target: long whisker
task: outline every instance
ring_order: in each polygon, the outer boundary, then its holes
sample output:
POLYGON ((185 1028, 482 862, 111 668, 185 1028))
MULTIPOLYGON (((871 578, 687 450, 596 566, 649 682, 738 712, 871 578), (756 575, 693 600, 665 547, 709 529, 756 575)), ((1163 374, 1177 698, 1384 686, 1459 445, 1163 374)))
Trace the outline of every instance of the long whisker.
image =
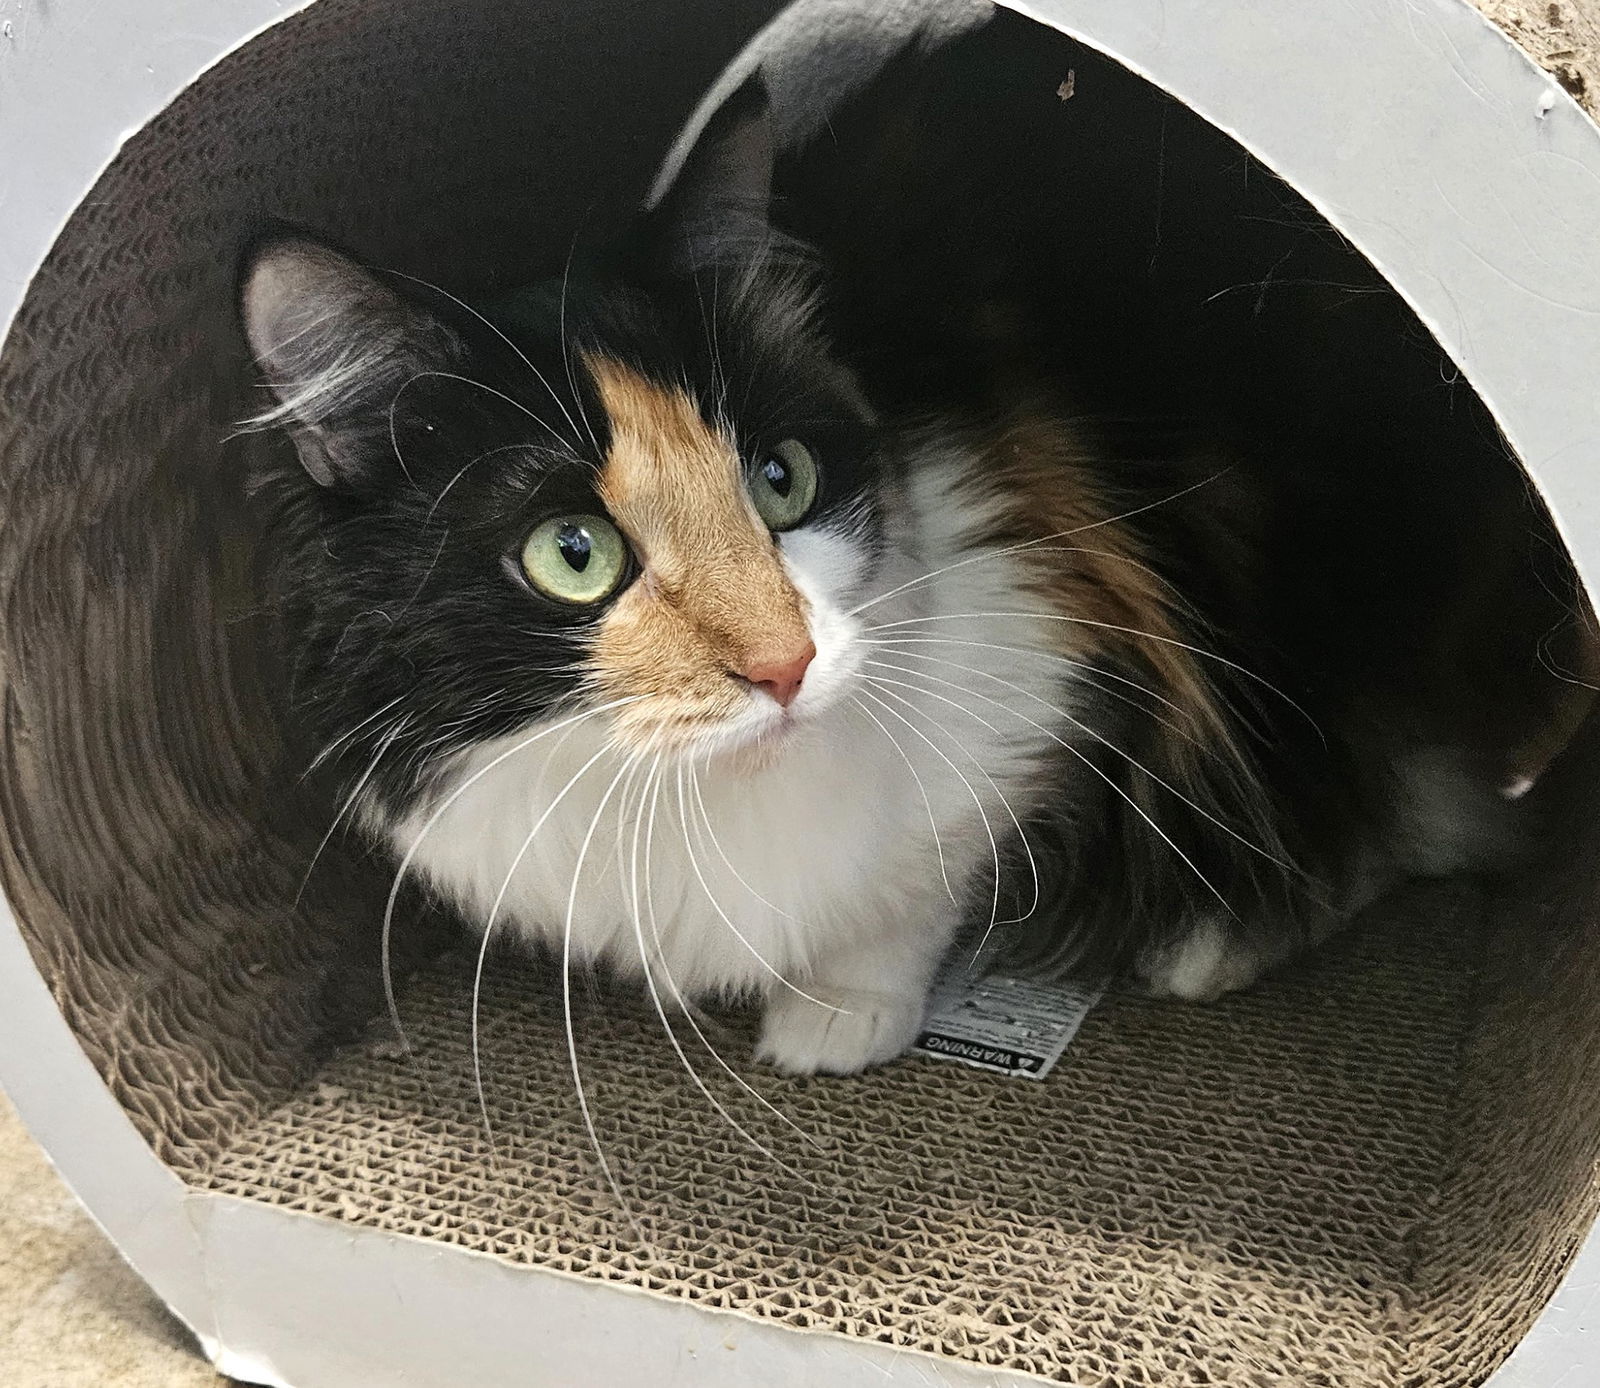
MULTIPOLYGON (((1135 689, 1193 724, 1192 714, 1174 701, 1142 683, 1087 662, 1032 648, 958 638, 927 636, 909 636, 896 638, 859 637, 861 644, 893 648, 904 658, 920 658, 901 648, 920 645, 942 645, 976 648, 1020 655, 1064 666, 1077 672, 1076 677, 1110 697, 1115 698, 1151 717, 1158 717, 1132 696, 1102 687, 1097 681, 1104 679, 1135 689)), ((1169 720, 1161 719, 1162 724, 1194 742, 1194 737, 1169 720)))
MULTIPOLYGON (((398 387, 390 409, 391 431, 393 427, 395 408, 401 395, 416 382, 426 379, 441 379, 450 380, 482 391, 508 404, 552 434, 559 438, 559 432, 540 416, 520 401, 496 388, 478 380, 447 371, 434 369, 416 372, 398 387)), ((565 414, 565 406, 557 399, 557 403, 565 414)))
MULTIPOLYGON (((1026 911, 1003 922, 992 920, 991 929, 998 924, 1018 924, 1031 917, 1042 899, 1042 885, 1036 859, 1022 822, 1007 797, 980 758, 973 753, 943 724, 913 702, 882 687, 883 681, 873 681, 878 683, 881 691, 906 706, 948 737, 957 748, 962 751, 989 786, 1011 821, 1027 861, 1032 881, 1032 899, 1026 911)), ((998 737, 1001 731, 969 711, 974 718, 998 737)), ((998 896, 999 864, 996 860, 996 891, 998 896)), ((868 660, 867 665, 883 665, 880 661, 868 660)), ((991 847, 997 846, 991 833, 991 847)), ((999 904, 996 899, 996 917, 999 904)))
POLYGON ((485 1129, 492 1151, 498 1155, 485 1097, 479 1040, 482 984, 487 956, 504 901, 515 875, 538 833, 567 796, 598 761, 613 751, 609 742, 582 765, 536 820, 508 868, 487 917, 477 954, 470 1005, 472 1062, 476 1089, 485 1129))
POLYGON ((1116 631, 1180 648, 1228 668, 1262 686, 1300 714, 1327 745, 1319 725, 1303 707, 1278 687, 1247 668, 1216 653, 1174 638, 1098 620, 1056 614, 1016 611, 990 612, 948 613, 900 620, 864 628, 866 633, 871 633, 941 621, 984 619, 1015 619, 1060 621, 1089 627, 1116 631))
POLYGON ((396 620, 409 612, 423 592, 436 571, 450 537, 450 531, 448 524, 442 531, 433 556, 427 568, 409 596, 396 615, 396 620))
MULTIPOLYGON (((468 304, 439 286, 414 276, 391 270, 387 272, 421 285, 441 295, 475 318, 504 342, 545 389, 564 416, 568 425, 576 436, 577 425, 563 402, 543 374, 528 358, 510 337, 481 313, 468 304)), ((548 425, 540 420, 541 425, 548 429, 548 425)))
MULTIPOLYGON (((998 923, 1001 875, 1000 855, 997 841, 981 798, 971 783, 950 758, 920 729, 884 699, 869 690, 862 690, 860 695, 870 700, 903 724, 941 758, 966 788, 979 812, 991 850, 994 877, 990 920, 985 939, 998 923)), ((867 676, 868 682, 880 687, 880 680, 867 676)), ((910 701, 899 700, 914 708, 910 701)))
MULTIPOLYGON (((971 556, 923 574, 881 594, 849 611, 846 615, 853 616, 899 593, 926 583, 943 574, 970 564, 996 559, 1057 540, 1067 538, 1123 521, 1178 500, 1210 484, 1226 474, 1232 468, 1224 468, 1206 478, 1165 497, 1100 520, 971 556)), ((1090 553, 1105 554, 1137 563, 1129 557, 1101 551, 1083 551, 1090 553)), ((1148 572, 1152 572, 1146 565, 1138 564, 1148 572)))
MULTIPOLYGON (((1077 758, 1108 785, 1175 853, 1218 900, 1229 915, 1237 919, 1237 914, 1219 891, 1193 861, 1115 781, 1080 751, 1049 729, 1015 710, 1007 709, 1012 715, 1037 728, 1077 758)), ((955 701, 932 691, 923 686, 904 684, 905 688, 942 701, 970 716, 974 716, 972 711, 955 701)), ((874 683, 904 683, 897 681, 887 681, 880 677, 871 677, 874 683)), ((987 696, 973 694, 981 699, 987 696)))
POLYGON ((360 732, 402 702, 405 696, 401 695, 389 701, 348 730, 331 741, 314 756, 298 779, 302 782, 342 746, 358 736, 360 732))
POLYGON ((401 1043, 408 1048, 393 983, 391 941, 394 910, 407 873, 421 844, 436 823, 467 790, 509 758, 556 732, 619 707, 636 701, 643 696, 627 696, 606 703, 563 720, 543 729, 496 756, 452 791, 433 811, 407 849, 397 869, 385 907, 380 940, 380 963, 388 1014, 401 1043))
POLYGON ((410 714, 403 714, 389 729, 382 738, 373 757, 336 813, 311 857, 291 905, 291 910, 298 907, 318 862, 340 826, 355 806, 384 756, 410 720, 410 714))
MULTIPOLYGON (((434 515, 450 491, 465 475, 472 468, 482 462, 504 453, 535 448, 539 445, 520 441, 492 448, 472 458, 457 471, 435 497, 424 518, 424 526, 431 525, 434 515)), ((529 495, 529 499, 536 494, 547 478, 543 478, 529 495)))
POLYGON ((712 270, 712 309, 707 313, 698 280, 696 282, 696 296, 701 310, 702 322, 711 356, 712 373, 718 389, 718 400, 714 410, 717 416, 727 427, 726 410, 729 383, 724 369, 720 346, 719 321, 720 267, 713 265, 712 270))
POLYGON ((1139 570, 1153 579, 1160 587, 1170 589, 1169 581, 1151 566, 1129 555, 1091 547, 1048 545, 1048 540, 1069 536, 1078 532, 1068 531, 993 549, 989 549, 923 574, 853 608, 846 615, 857 615, 880 602, 906 591, 911 591, 955 569, 973 564, 1008 557, 1024 551, 1030 556, 1038 554, 1081 554, 1113 560, 1139 570))
MULTIPOLYGON (((703 1097, 731 1128, 775 1164, 801 1181, 807 1180, 803 1173, 782 1159, 739 1123, 707 1086, 685 1051, 672 1026, 656 984, 645 941, 641 909, 639 853, 647 799, 652 799, 659 786, 662 753, 658 753, 650 769, 634 821, 629 883, 635 938, 648 992, 659 1020, 678 1059, 703 1097)), ((645 880, 648 891, 649 863, 647 856, 645 866, 645 880)))
POLYGON ((682 1015, 712 1059, 736 1084, 811 1146, 824 1151, 824 1144, 799 1126, 750 1084, 729 1065, 700 1026, 669 969, 662 941, 654 898, 651 870, 656 819, 663 779, 658 777, 653 788, 645 844, 645 902, 654 950, 668 988, 682 1015))
POLYGON ((387 429, 392 451, 402 474, 413 489, 420 493, 422 489, 411 472, 400 449, 396 417, 399 400, 404 391, 412 383, 409 379, 399 387, 390 401, 387 412, 387 429))
POLYGON ((808 1001, 831 1012, 844 1013, 844 1010, 814 997, 790 981, 765 958, 731 920, 711 890, 694 850, 689 831, 690 820, 685 792, 682 763, 677 766, 677 794, 686 854, 697 879, 714 911, 743 946, 778 983, 808 1001))
POLYGON ((1229 294, 1244 290, 1257 290, 1264 296, 1269 289, 1284 287, 1316 287, 1342 290, 1352 295, 1385 294, 1391 292, 1387 286, 1357 285, 1311 278, 1275 279, 1269 276, 1263 280, 1246 282, 1229 286, 1215 292, 1202 301, 1202 306, 1207 305, 1229 294))
POLYGON ((571 949, 573 924, 582 870, 597 827, 614 792, 635 759, 631 759, 614 777, 598 805, 577 855, 564 921, 561 969, 563 1015, 570 1066, 584 1124, 604 1177, 640 1242, 644 1241, 643 1231, 623 1194, 601 1144, 583 1083, 573 1024, 571 980, 571 949))
POLYGON ((627 859, 627 822, 630 812, 629 799, 640 771, 645 770, 645 786, 641 789, 638 804, 639 814, 641 818, 649 785, 650 772, 645 768, 646 753, 642 752, 632 759, 633 768, 623 785, 618 802, 618 831, 615 844, 616 854, 615 866, 619 885, 626 894, 630 879, 630 869, 627 859))
POLYGON ((703 826, 704 834, 734 878, 753 898, 777 914, 798 925, 805 927, 806 923, 772 902, 754 888, 731 861, 713 830, 700 783, 697 768, 691 763, 688 768, 688 782, 692 799, 698 806, 696 824, 703 826))
MULTIPOLYGON (((1283 871, 1297 873, 1299 869, 1248 839, 1121 748, 1111 742, 1095 729, 1061 708, 1015 683, 978 668, 942 659, 938 663, 991 681, 1015 692, 1048 710, 1118 755, 1185 804, 1246 847, 1265 858, 1283 871)), ((904 674, 920 677, 987 701, 1012 713, 1010 706, 955 683, 914 669, 870 658, 865 664, 896 670, 904 674)))
POLYGON ((917 786, 926 810, 934 840, 941 876, 946 892, 953 904, 961 904, 950 882, 947 869, 945 853, 934 811, 923 781, 909 755, 881 720, 858 698, 852 697, 853 704, 876 725, 899 754, 917 786))
POLYGON ((597 462, 601 460, 601 449, 586 410, 582 394, 577 385, 573 367, 571 347, 566 330, 568 292, 571 268, 578 241, 578 233, 574 233, 563 269, 558 311, 558 332, 564 368, 568 384, 578 409, 585 433, 594 452, 597 462))

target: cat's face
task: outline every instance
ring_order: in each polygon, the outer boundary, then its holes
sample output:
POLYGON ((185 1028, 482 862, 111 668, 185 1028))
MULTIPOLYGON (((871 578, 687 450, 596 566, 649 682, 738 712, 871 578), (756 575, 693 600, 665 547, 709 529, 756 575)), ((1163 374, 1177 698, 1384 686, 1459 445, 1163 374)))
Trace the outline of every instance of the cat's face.
POLYGON ((297 690, 321 738, 358 726, 394 730, 388 766, 416 765, 560 716, 603 705, 624 750, 671 755, 770 755, 845 699, 861 655, 851 608, 864 598, 882 556, 883 479, 868 411, 813 335, 802 288, 788 275, 742 275, 712 298, 693 283, 551 287, 480 315, 442 296, 405 288, 314 242, 286 238, 259 249, 246 276, 242 305, 253 347, 282 403, 274 415, 296 439, 303 467, 283 479, 308 625, 297 690))
MULTIPOLYGON (((779 738, 836 707, 851 682, 860 651, 848 612, 873 568, 878 540, 878 500, 865 439, 811 417, 785 421, 781 412, 742 441, 739 428, 675 383, 663 385, 616 358, 588 352, 582 360, 607 418, 608 445, 595 490, 606 511, 598 521, 605 545, 613 525, 633 559, 605 560, 627 582, 598 618, 587 658, 595 685, 607 696, 632 700, 614 718, 623 737, 644 749, 744 750, 779 738)), ((523 567, 538 588, 546 571, 566 585, 574 562, 595 563, 587 531, 571 534, 558 519, 537 530, 523 567)))

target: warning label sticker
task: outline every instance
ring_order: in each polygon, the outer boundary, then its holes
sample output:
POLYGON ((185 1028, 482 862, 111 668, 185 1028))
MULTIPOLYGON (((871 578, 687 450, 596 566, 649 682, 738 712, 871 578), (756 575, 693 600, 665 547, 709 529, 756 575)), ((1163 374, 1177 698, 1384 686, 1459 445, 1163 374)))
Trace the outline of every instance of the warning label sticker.
POLYGON ((969 973, 970 955, 958 950, 934 985, 923 1028, 912 1046, 913 1052, 965 1064, 1009 1076, 1041 1080, 1050 1072, 1076 1033, 1082 1021, 1102 995, 1095 990, 1001 973, 969 973))

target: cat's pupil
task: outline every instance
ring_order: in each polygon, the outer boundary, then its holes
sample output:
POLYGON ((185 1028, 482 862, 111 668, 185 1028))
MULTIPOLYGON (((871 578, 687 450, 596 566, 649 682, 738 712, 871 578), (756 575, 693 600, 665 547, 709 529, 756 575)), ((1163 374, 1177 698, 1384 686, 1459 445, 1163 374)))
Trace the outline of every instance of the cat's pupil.
POLYGON ((585 529, 575 524, 569 523, 562 526, 557 533, 556 539, 558 548, 568 565, 575 571, 580 573, 584 571, 590 560, 592 548, 591 538, 585 529))
POLYGON ((790 469, 783 462, 776 458, 770 458, 762 465, 762 475, 774 492, 781 498, 787 498, 792 490, 793 481, 790 469))

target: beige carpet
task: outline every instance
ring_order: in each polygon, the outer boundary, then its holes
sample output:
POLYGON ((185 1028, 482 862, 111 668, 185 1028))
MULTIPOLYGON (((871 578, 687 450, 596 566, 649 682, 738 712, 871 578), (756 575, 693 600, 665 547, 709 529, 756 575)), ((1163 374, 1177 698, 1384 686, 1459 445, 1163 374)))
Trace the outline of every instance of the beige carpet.
POLYGON ((123 1262, 53 1172, 5 1099, 0 1095, 0 1382, 7 1388, 223 1388, 229 1381, 215 1374, 194 1349, 186 1333, 123 1262))

